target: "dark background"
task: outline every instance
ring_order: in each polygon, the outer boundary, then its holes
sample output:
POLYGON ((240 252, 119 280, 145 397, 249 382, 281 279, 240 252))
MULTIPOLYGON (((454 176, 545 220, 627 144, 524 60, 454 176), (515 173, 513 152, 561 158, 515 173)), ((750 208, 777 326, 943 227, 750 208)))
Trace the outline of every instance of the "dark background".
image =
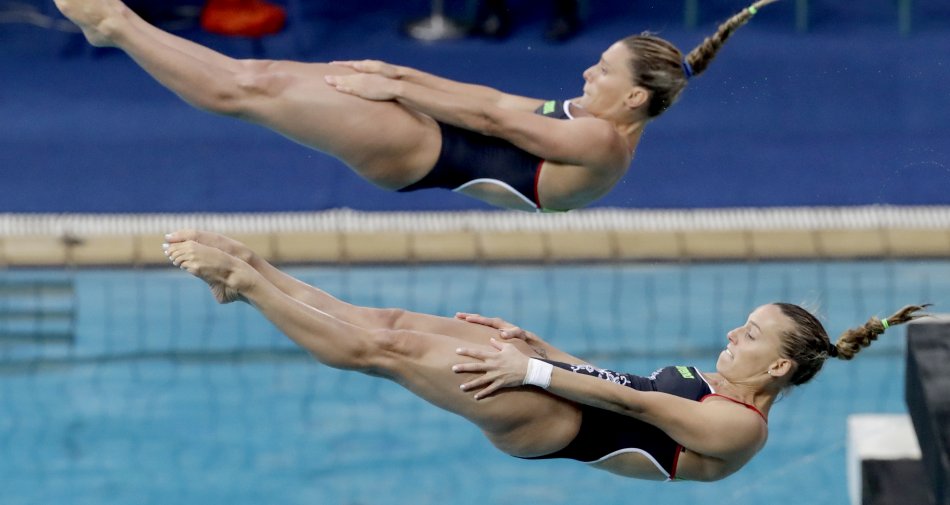
MULTIPOLYGON (((631 171, 597 206, 636 208, 704 208, 760 206, 947 205, 950 196, 950 4, 945 0, 918 0, 910 3, 910 25, 898 18, 901 4, 895 0, 783 2, 768 6, 730 40, 706 73, 692 82, 677 105, 648 128, 631 171), (795 8, 808 4, 807 28, 795 8)), ((79 35, 57 29, 62 21, 49 0, 0 5, 0 192, 0 212, 202 212, 303 211, 343 207, 365 210, 451 210, 488 208, 479 202, 441 190, 404 194, 382 191, 360 179, 334 159, 291 142, 263 128, 193 110, 154 82, 119 51, 88 48, 79 35), (51 19, 55 27, 38 27, 51 19)), ((398 27, 405 21, 427 14, 428 1, 293 2, 286 30, 259 43, 205 33, 180 8, 199 9, 200 3, 138 1, 133 7, 172 31, 236 57, 260 56, 315 61, 377 57, 460 80, 476 82, 539 98, 569 98, 580 94, 582 72, 615 40, 643 30, 653 30, 688 51, 745 2, 703 1, 694 27, 683 14, 684 2, 667 0, 635 1, 589 0, 583 4, 584 32, 565 44, 550 44, 541 37, 549 17, 547 1, 510 1, 517 29, 508 40, 467 39, 426 43, 403 37, 398 27)), ((474 0, 446 2, 446 12, 460 18, 470 17, 474 0)))

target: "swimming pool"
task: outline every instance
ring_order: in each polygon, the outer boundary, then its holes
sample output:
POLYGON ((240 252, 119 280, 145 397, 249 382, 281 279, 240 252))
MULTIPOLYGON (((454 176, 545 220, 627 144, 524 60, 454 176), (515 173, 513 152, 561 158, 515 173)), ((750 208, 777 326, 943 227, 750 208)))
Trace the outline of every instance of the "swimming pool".
MULTIPOLYGON (((468 422, 430 406, 388 382, 331 369, 313 362, 251 309, 241 304, 217 306, 202 283, 175 269, 139 270, 10 270, 0 276, 0 366, 0 483, 4 504, 200 503, 204 504, 543 503, 685 503, 759 504, 778 496, 800 496, 815 504, 845 503, 845 418, 857 412, 903 412, 904 330, 893 330, 853 362, 829 362, 816 381, 785 397, 770 413, 770 443, 743 471, 721 482, 668 484, 627 480, 568 461, 521 461, 498 452, 468 422)), ((504 317, 599 365, 645 374, 663 365, 688 363, 710 370, 730 328, 743 322, 749 310, 764 302, 785 300, 815 307, 832 334, 908 303, 933 302, 939 311, 950 296, 950 261, 883 262, 854 262, 639 264, 560 266, 294 268, 291 273, 355 304, 404 307, 443 315, 465 310, 504 317)))

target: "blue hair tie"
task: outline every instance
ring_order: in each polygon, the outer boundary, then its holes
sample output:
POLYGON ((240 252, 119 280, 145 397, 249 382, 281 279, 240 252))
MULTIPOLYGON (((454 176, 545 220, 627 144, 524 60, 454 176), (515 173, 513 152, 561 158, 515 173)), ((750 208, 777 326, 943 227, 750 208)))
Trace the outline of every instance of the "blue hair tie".
POLYGON ((684 73, 687 80, 691 78, 694 75, 692 67, 688 61, 684 59, 682 62, 682 68, 684 73))

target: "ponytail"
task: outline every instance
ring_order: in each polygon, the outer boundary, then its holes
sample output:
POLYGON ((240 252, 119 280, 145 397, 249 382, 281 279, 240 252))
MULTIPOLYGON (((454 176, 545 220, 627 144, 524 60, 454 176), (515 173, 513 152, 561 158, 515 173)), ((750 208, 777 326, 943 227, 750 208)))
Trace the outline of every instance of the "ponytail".
POLYGON ((924 315, 915 313, 926 308, 929 304, 923 305, 907 305, 889 317, 882 319, 871 317, 864 325, 850 329, 841 334, 834 345, 830 347, 829 356, 845 360, 851 360, 861 349, 869 346, 881 334, 889 327, 905 323, 923 316, 924 315))
POLYGON ((827 358, 850 360, 863 348, 868 346, 889 327, 904 323, 925 316, 917 313, 930 305, 907 305, 887 318, 881 319, 872 316, 864 325, 850 329, 841 334, 836 343, 832 344, 823 326, 815 316, 800 306, 786 303, 774 303, 793 323, 792 328, 782 334, 782 354, 796 363, 796 367, 790 379, 790 385, 801 385, 812 379, 821 369, 827 358))
POLYGON ((738 13, 721 25, 715 34, 707 38, 684 58, 681 52, 670 42, 646 32, 641 34, 628 37, 621 41, 631 52, 630 68, 635 84, 648 89, 651 93, 650 101, 647 107, 647 118, 653 118, 659 116, 675 102, 686 85, 688 79, 703 72, 732 33, 751 19, 759 8, 778 0, 758 0, 754 4, 738 13))
POLYGON ((691 51, 683 60, 684 73, 694 76, 698 75, 705 71, 727 39, 739 28, 745 24, 757 13, 758 9, 777 0, 760 0, 736 14, 720 25, 716 33, 708 37, 698 46, 691 51))

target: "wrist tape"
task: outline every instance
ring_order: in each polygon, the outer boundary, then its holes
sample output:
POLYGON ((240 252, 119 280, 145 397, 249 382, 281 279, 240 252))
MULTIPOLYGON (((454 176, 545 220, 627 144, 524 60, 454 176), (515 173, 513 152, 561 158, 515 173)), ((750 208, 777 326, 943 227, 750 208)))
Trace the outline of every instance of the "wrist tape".
POLYGON ((551 364, 531 357, 528 362, 527 371, 523 381, 523 385, 532 385, 546 389, 550 386, 554 366, 551 364))

